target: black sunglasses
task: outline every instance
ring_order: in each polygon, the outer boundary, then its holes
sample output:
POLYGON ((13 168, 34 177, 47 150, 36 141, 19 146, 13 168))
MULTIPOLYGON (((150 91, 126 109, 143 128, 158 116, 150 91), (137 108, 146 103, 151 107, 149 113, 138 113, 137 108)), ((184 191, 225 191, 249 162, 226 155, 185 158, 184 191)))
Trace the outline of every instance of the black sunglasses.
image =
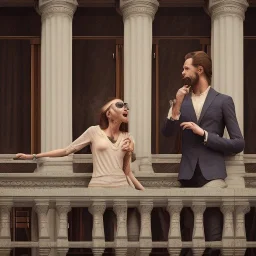
POLYGON ((120 102, 116 102, 115 105, 117 108, 123 108, 123 107, 127 109, 128 111, 129 109, 128 103, 120 102))

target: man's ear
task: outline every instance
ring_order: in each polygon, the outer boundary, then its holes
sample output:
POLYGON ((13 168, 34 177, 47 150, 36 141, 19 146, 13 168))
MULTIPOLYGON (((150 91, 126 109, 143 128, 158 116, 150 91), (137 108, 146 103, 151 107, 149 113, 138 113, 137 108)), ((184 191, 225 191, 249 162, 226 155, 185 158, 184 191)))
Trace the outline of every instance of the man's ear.
POLYGON ((108 118, 110 115, 110 110, 108 110, 106 114, 108 118))
POLYGON ((202 74, 204 72, 204 68, 202 66, 198 66, 198 70, 199 74, 202 74))

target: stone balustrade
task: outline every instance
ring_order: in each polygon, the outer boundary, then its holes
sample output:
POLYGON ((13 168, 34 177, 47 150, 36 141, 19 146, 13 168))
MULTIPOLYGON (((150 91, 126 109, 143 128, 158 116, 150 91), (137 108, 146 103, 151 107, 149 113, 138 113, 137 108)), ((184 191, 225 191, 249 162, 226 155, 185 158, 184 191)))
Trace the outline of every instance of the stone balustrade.
POLYGON ((167 248, 172 256, 174 251, 178 254, 182 247, 191 247, 196 251, 202 253, 205 247, 220 247, 223 251, 223 255, 233 255, 234 250, 244 253, 245 249, 249 247, 256 246, 256 242, 246 242, 244 216, 248 211, 250 206, 256 206, 256 194, 254 189, 209 189, 204 188, 192 189, 182 189, 178 188, 168 189, 148 189, 144 191, 139 191, 128 188, 124 189, 115 188, 111 189, 83 188, 38 188, 3 188, 1 191, 1 197, 0 204, 1 214, 0 247, 7 250, 16 247, 36 247, 40 248, 40 255, 49 255, 49 249, 56 248, 60 255, 66 255, 68 248, 93 248, 94 255, 102 255, 106 247, 115 248, 119 255, 125 255, 128 248, 139 248, 142 255, 150 255, 152 248, 167 248), (10 230, 10 222, 6 220, 10 211, 10 207, 21 206, 33 206, 38 215, 39 237, 38 242, 19 242, 11 241, 8 230, 10 230), (68 227, 67 215, 71 207, 88 207, 93 219, 92 242, 86 242, 82 241, 76 242, 68 241, 67 231, 68 227), (222 241, 214 242, 205 242, 204 237, 203 214, 207 207, 220 207, 223 214, 224 223, 222 241), (160 242, 152 242, 151 219, 151 212, 154 207, 163 207, 170 213, 170 225, 168 241, 160 242), (194 230, 192 242, 181 242, 180 219, 180 212, 183 207, 191 207, 194 213, 194 230), (127 234, 127 212, 128 208, 137 208, 140 214, 140 235, 138 241, 129 241, 127 234), (113 242, 106 242, 104 235, 103 215, 106 208, 112 208, 116 215, 117 219, 117 223, 115 239, 113 242), (50 205, 55 208, 60 216, 58 226, 59 227, 57 241, 50 241, 47 229, 47 212, 50 205))
MULTIPOLYGON (((256 247, 256 242, 247 241, 245 233, 245 215, 251 208, 256 206, 256 194, 254 188, 227 188, 223 189, 203 188, 186 188, 168 187, 163 179, 173 182, 177 177, 177 173, 155 173, 148 176, 137 174, 138 179, 145 183, 156 182, 154 186, 146 186, 146 191, 140 191, 129 188, 123 189, 114 188, 110 189, 87 188, 91 173, 73 173, 72 164, 91 164, 90 156, 76 156, 62 160, 58 159, 41 159, 37 163, 32 161, 14 161, 9 157, 1 155, 0 160, 0 168, 9 164, 12 166, 12 172, 0 173, 1 192, 0 207, 1 216, 0 235, 0 255, 9 255, 11 249, 20 247, 37 249, 37 255, 67 255, 68 248, 92 248, 93 255, 102 255, 106 248, 114 248, 116 255, 135 255, 135 247, 140 255, 150 255, 152 248, 166 248, 170 255, 179 255, 182 248, 192 248, 196 255, 202 255, 205 248, 210 247, 222 248, 222 255, 244 255, 246 248, 256 247), (38 239, 30 242, 11 241, 10 230, 10 213, 12 207, 32 207, 33 212, 37 214, 37 227, 38 239), (68 212, 75 207, 87 207, 93 218, 92 241, 68 241, 68 212), (222 241, 212 242, 205 241, 204 235, 203 214, 207 207, 219 207, 223 215, 223 230, 222 241), (167 241, 152 241, 151 213, 154 209, 160 207, 169 213, 170 223, 167 241), (191 207, 194 214, 194 229, 192 241, 182 241, 181 237, 180 222, 181 211, 183 207, 191 207), (104 233, 104 223, 103 216, 106 209, 111 209, 116 216, 115 241, 106 241, 104 233), (49 222, 48 213, 49 209, 54 210, 57 217, 53 227, 49 222), (129 219, 129 212, 131 208, 136 209, 139 216, 137 222, 129 219), (134 235, 129 234, 130 230, 129 223, 138 229, 138 239, 134 239, 134 235), (34 170, 27 173, 22 171, 26 165, 33 165, 34 170), (54 228, 56 232, 56 239, 51 238, 49 228, 54 228)), ((179 163, 179 156, 170 157, 164 156, 152 157, 153 164, 179 163)), ((255 164, 252 156, 246 156, 244 162, 255 164)))

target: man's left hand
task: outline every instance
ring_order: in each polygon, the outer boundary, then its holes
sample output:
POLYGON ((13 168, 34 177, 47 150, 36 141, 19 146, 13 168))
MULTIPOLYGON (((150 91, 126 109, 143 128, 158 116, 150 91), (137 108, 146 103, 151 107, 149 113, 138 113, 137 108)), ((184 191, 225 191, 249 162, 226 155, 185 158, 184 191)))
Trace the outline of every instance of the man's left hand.
POLYGON ((122 145, 122 149, 123 151, 132 152, 134 151, 134 145, 133 141, 129 138, 127 138, 123 140, 122 145))
POLYGON ((204 134, 204 130, 196 124, 192 122, 184 122, 179 125, 181 126, 183 130, 188 129, 192 130, 194 134, 196 134, 200 136, 203 136, 204 134))

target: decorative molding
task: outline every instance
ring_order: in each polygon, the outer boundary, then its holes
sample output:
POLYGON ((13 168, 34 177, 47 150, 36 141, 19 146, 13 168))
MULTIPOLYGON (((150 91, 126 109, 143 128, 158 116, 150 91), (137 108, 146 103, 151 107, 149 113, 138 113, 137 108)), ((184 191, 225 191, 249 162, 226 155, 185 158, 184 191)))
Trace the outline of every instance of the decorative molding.
POLYGON ((39 10, 42 16, 42 21, 43 21, 47 18, 49 18, 55 15, 63 15, 68 17, 71 19, 73 19, 74 12, 76 11, 77 5, 78 5, 77 0, 67 0, 63 1, 59 0, 39 0, 39 10))
POLYGON ((245 18, 245 12, 247 9, 249 5, 247 1, 248 0, 209 0, 209 10, 211 14, 213 20, 221 16, 225 16, 230 15, 238 17, 244 20, 245 18))
POLYGON ((180 182, 176 179, 170 180, 166 179, 160 180, 148 180, 144 179, 142 180, 138 179, 144 187, 151 188, 165 188, 180 187, 180 182))
POLYGON ((159 2, 156 0, 120 0, 120 8, 123 14, 123 19, 125 20, 132 16, 138 16, 145 15, 151 17, 153 20, 159 5, 159 2))
POLYGON ((0 180, 0 187, 9 187, 17 189, 22 189, 25 187, 53 187, 57 188, 66 187, 88 187, 89 182, 90 178, 85 179, 77 178, 64 178, 66 179, 60 178, 56 179, 50 178, 46 179, 42 179, 34 180, 36 179, 27 180, 23 179, 17 180, 13 179, 13 180, 8 179, 4 179, 0 180))

